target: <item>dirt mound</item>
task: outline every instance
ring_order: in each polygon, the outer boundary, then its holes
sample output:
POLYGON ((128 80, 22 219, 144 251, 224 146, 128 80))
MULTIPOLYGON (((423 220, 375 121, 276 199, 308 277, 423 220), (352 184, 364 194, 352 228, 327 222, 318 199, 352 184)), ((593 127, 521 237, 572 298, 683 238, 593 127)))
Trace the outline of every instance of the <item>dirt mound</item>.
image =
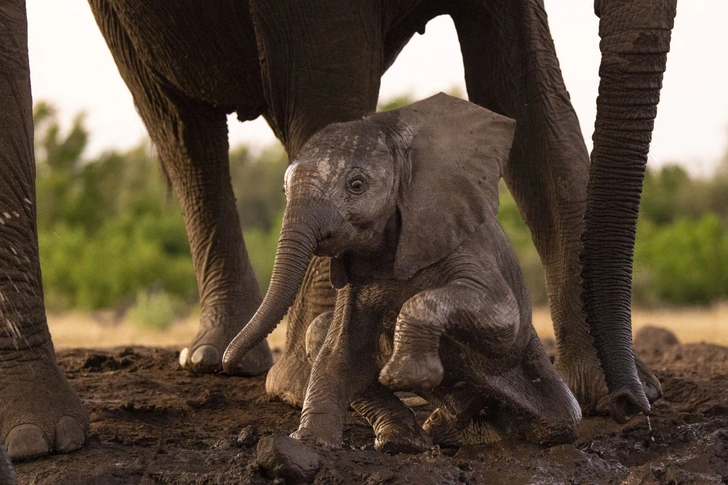
MULTIPOLYGON (((655 404, 652 418, 638 417, 623 427, 606 418, 585 418, 576 444, 545 448, 530 444, 506 442, 487 446, 439 449, 416 455, 386 455, 373 450, 373 434, 367 423, 353 413, 348 418, 343 449, 306 458, 316 465, 311 475, 318 484, 456 484, 505 483, 509 484, 598 483, 656 484, 669 483, 726 483, 728 476, 728 348, 708 344, 681 345, 666 335, 656 332, 637 337, 635 345, 644 360, 659 375, 665 397, 655 404)), ((263 377, 249 379, 189 374, 179 369, 176 351, 157 348, 133 347, 104 350, 78 349, 58 352, 59 363, 91 413, 91 435, 82 451, 15 465, 20 484, 194 484, 283 483, 283 479, 268 479, 256 460, 256 447, 261 438, 295 431, 300 411, 266 398, 263 377)), ((424 407, 415 410, 422 420, 432 409, 424 407)))

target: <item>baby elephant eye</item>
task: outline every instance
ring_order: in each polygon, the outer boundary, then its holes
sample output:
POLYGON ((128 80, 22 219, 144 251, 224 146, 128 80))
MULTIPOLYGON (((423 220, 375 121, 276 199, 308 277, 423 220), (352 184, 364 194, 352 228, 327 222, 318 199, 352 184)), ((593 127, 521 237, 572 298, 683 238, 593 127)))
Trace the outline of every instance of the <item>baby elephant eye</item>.
POLYGON ((354 194, 360 194, 364 192, 367 188, 367 183, 365 179, 361 177, 356 177, 349 180, 347 185, 348 191, 354 194))

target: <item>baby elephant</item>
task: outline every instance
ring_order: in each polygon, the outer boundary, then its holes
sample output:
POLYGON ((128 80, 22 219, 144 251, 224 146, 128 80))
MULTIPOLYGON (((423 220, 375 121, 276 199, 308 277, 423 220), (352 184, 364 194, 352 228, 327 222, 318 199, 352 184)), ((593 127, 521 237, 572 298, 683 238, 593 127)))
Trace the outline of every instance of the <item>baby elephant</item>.
POLYGON ((285 181, 287 205, 270 288, 257 314, 228 347, 222 363, 231 369, 276 327, 313 271, 306 272, 313 255, 330 257, 328 265, 316 258, 313 273, 328 266, 331 282, 337 290, 334 311, 320 313, 308 328, 306 349, 312 363, 299 429, 292 436, 340 447, 345 414, 350 404, 373 424, 379 449, 414 451, 436 444, 455 445, 515 437, 549 445, 574 441, 581 416, 580 407, 551 364, 531 324, 531 312, 520 269, 508 239, 497 221, 498 183, 512 143, 515 122, 466 101, 440 94, 398 110, 374 114, 357 121, 330 125, 314 136, 287 170, 285 181), (437 408, 421 428, 410 411, 394 394, 394 390, 413 390, 437 408))

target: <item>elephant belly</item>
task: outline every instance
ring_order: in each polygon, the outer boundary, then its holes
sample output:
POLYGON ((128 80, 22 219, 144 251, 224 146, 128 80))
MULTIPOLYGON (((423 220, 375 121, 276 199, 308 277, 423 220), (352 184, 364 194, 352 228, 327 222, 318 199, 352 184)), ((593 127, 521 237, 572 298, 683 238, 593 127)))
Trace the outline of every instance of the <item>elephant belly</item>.
POLYGON ((254 30, 247 2, 226 0, 210 3, 193 0, 170 2, 150 2, 142 0, 108 0, 114 9, 138 55, 154 73, 189 97, 225 109, 228 113, 237 110, 241 118, 253 119, 261 113, 264 106, 257 47, 254 30))

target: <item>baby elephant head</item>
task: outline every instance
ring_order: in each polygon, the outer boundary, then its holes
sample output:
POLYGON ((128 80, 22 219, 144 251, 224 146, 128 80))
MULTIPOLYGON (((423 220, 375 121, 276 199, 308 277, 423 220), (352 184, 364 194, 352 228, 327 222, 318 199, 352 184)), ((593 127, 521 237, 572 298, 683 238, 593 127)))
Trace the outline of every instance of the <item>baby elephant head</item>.
MULTIPOLYGON (((447 256, 488 217, 494 217, 498 206, 498 183, 512 143, 515 122, 471 103, 441 93, 398 110, 374 114, 357 121, 330 125, 312 137, 287 170, 285 180, 287 204, 269 290, 256 315, 227 348, 223 361, 224 369, 232 370, 246 353, 266 337, 280 321, 294 300, 313 254, 334 257, 351 252, 394 252, 394 278, 408 279, 421 269, 447 256)), ((333 284, 342 284, 332 271, 333 284)))

